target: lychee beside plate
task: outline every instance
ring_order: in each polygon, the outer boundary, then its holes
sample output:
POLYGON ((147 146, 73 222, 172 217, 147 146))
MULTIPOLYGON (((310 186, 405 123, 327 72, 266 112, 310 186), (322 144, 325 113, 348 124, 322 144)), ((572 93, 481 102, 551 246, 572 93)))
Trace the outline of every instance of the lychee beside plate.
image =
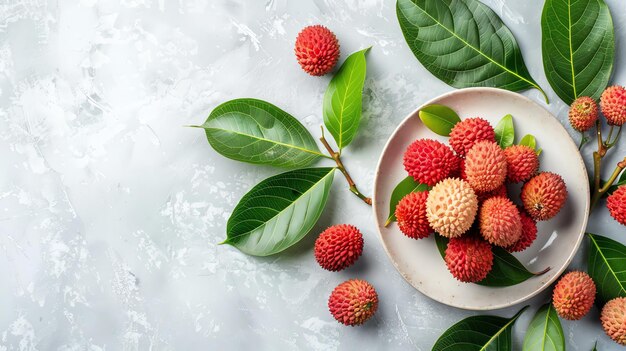
MULTIPOLYGON (((553 115, 535 102, 519 94, 494 88, 467 88, 444 94, 425 103, 405 118, 389 139, 378 162, 375 181, 373 210, 381 240, 389 257, 402 276, 419 291, 433 299, 450 306, 473 310, 487 310, 503 308, 520 303, 540 293, 559 277, 572 260, 582 240, 589 212, 589 187, 587 171, 577 148, 567 132, 553 115), (423 125, 418 115, 420 108, 430 104, 439 104, 448 106, 455 110, 462 119, 479 116, 488 120, 494 127, 503 116, 509 114, 513 115, 517 142, 527 133, 536 136, 538 147, 543 149, 540 159, 541 170, 554 172, 564 177, 569 195, 566 204, 559 214, 549 221, 538 222, 538 239, 524 252, 514 254, 530 271, 539 272, 550 266, 550 271, 510 287, 489 287, 459 282, 449 273, 436 247, 433 235, 426 239, 414 240, 403 235, 395 223, 383 227, 389 212, 390 196, 396 185, 407 176, 402 160, 404 151, 413 140, 424 138, 431 138, 447 143, 447 138, 436 135, 423 125)), ((518 197, 519 191, 512 190, 511 196, 518 197)))

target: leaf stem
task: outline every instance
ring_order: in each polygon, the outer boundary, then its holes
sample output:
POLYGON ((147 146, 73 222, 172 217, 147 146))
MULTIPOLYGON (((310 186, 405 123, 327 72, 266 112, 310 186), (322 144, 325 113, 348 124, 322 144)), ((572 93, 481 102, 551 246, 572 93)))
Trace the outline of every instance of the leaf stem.
POLYGON ((626 166, 626 156, 622 161, 618 162, 610 178, 606 181, 602 187, 595 190, 591 202, 591 209, 593 209, 599 200, 610 188, 614 183, 626 166))
POLYGON ((334 151, 325 138, 324 133, 324 129, 325 128, 321 127, 321 135, 320 140, 330 155, 333 160, 335 160, 337 167, 342 173, 347 181, 349 186, 349 190, 367 204, 369 205, 373 204, 371 198, 367 197, 360 192, 357 187, 355 183, 347 171, 341 160, 340 153, 334 151))

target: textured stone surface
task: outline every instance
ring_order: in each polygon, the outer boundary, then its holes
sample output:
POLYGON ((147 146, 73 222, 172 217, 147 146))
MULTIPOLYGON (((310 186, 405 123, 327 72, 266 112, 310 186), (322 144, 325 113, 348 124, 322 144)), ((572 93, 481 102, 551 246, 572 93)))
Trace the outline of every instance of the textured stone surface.
MULTIPOLYGON (((364 192, 371 193, 375 164, 384 143, 397 124, 421 102, 452 89, 431 76, 412 56, 396 22, 394 1, 180 0, 59 1, 23 0, 0 3, 0 168, 0 288, 0 350, 226 350, 235 349, 280 350, 429 349, 442 331, 458 320, 475 313, 442 306, 418 293, 395 271, 377 239, 370 209, 348 192, 343 179, 337 175, 329 205, 313 233, 284 254, 263 258, 248 257, 229 247, 216 245, 224 239, 226 219, 242 194, 259 180, 276 173, 275 169, 236 163, 214 153, 199 130, 182 127, 202 122, 214 106, 228 99, 245 96, 267 99, 298 117, 316 136, 321 122, 321 100, 330 77, 316 78, 303 74, 295 59, 292 46, 298 31, 306 25, 320 23, 332 28, 341 42, 342 60, 351 52, 371 45, 361 133, 345 151, 345 162, 364 192), (336 323, 326 309, 326 298, 337 284, 352 277, 370 280, 380 294, 378 315, 361 328, 348 328, 336 323), (365 236, 364 256, 353 266, 338 274, 319 269, 312 252, 315 233, 342 221, 358 225, 365 236)), ((519 41, 531 73, 551 96, 550 110, 566 123, 568 110, 547 85, 541 62, 539 18, 543 1, 485 0, 505 21, 519 41)), ((569 350, 589 350, 596 338, 600 350, 619 349, 602 332, 597 308, 581 321, 563 323, 569 350)), ((613 82, 626 84, 626 14, 619 0, 608 0, 616 23, 617 57, 613 82)), ((625 229, 612 220, 604 208, 594 214, 588 231, 624 240, 625 229)), ((524 314, 515 327, 515 345, 519 348, 532 313, 524 314)), ((624 139, 609 159, 613 164, 626 150, 624 139)), ((534 310, 549 297, 548 291, 531 301, 534 310)), ((584 245, 572 266, 584 268, 584 245)), ((493 312, 508 317, 522 306, 493 312)), ((523 93, 543 104, 537 90, 523 93)), ((591 146, 583 151, 589 163, 591 146)))

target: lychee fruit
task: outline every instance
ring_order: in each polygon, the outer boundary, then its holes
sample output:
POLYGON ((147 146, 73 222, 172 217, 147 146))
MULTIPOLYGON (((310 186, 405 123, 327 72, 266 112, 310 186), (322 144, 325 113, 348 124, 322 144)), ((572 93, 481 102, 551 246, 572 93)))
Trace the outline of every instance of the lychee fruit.
POLYGON ((553 305, 559 316, 565 319, 572 320, 579 320, 588 313, 592 306, 596 295, 596 287, 591 277, 586 273, 578 271, 573 271, 562 276, 556 285, 553 291, 553 305))
POLYGON ((428 195, 427 191, 422 192, 412 192, 403 197, 396 206, 395 215, 399 228, 406 236, 415 239, 421 239, 429 236, 433 229, 430 227, 426 213, 426 202, 428 195))
POLYGON ((486 200, 492 197, 507 197, 508 195, 506 186, 504 184, 502 185, 496 189, 488 192, 478 192, 476 193, 478 200, 479 204, 483 203, 486 200))
POLYGON ((584 132, 593 127, 598 118, 598 108, 595 100, 587 96, 582 96, 573 101, 570 107, 569 114, 569 119, 570 123, 574 129, 580 132, 584 132))
POLYGON ((607 302, 602 309, 600 317, 604 331, 612 340, 621 345, 626 345, 626 297, 617 297, 607 302))
POLYGON ((507 174, 507 162, 503 151, 497 143, 490 141, 479 141, 467 152, 465 164, 465 171, 467 180, 474 190, 478 192, 486 192, 494 190, 501 186, 505 181, 507 174))
POLYGON ((537 237, 538 230, 537 229, 536 222, 528 215, 523 210, 518 208, 519 213, 522 226, 521 235, 517 242, 515 242, 512 246, 505 248, 510 252, 520 252, 531 246, 534 241, 537 237))
POLYGON ((561 209, 565 203, 567 198, 567 189, 562 177, 554 173, 546 172, 542 172, 532 178, 522 186, 521 197, 525 210, 531 217, 537 221, 547 220, 555 216, 561 209))
POLYGON ((623 225, 626 225, 626 186, 622 185, 615 190, 607 199, 606 205, 612 217, 618 222, 623 225))
POLYGON ((448 146, 438 141, 427 139, 419 139, 412 143, 405 152, 403 160, 404 166, 409 175, 413 177, 417 182, 432 186, 449 176, 459 168, 459 159, 448 146))
POLYGON ((363 280, 353 279, 344 282, 337 286, 330 295, 328 302, 328 306, 331 313, 336 320, 344 325, 353 326, 360 325, 373 316, 377 309, 378 305, 378 296, 373 286, 369 283, 363 280))
POLYGON ((449 140, 450 145, 457 154, 461 156, 465 156, 467 152, 476 142, 485 140, 495 142, 495 133, 493 128, 488 121, 479 117, 469 118, 457 123, 452 129, 450 133, 449 140))
POLYGON ((319 235, 315 242, 314 249, 314 256, 321 267, 330 271, 340 271, 350 266, 361 256, 363 249, 363 238, 361 232, 355 226, 346 224, 340 224, 328 228, 319 235))
POLYGON ((620 126, 626 122, 626 90, 623 86, 616 85, 607 88, 601 95, 600 103, 601 111, 606 118, 609 125, 620 126))
POLYGON ((468 183, 458 178, 449 178, 443 180, 435 185, 429 192, 426 204, 427 212, 427 217, 431 227, 441 235, 445 237, 451 238, 460 236, 469 230, 476 216, 478 208, 478 201, 475 193, 468 183))
POLYGON ((456 238, 451 238, 448 243, 445 253, 445 261, 448 269, 455 278, 463 282, 477 282, 483 280, 492 269, 493 261, 493 255, 491 245, 480 238, 469 235, 456 238))
POLYGON ((515 204, 505 197, 493 197, 486 200, 482 205, 479 216, 479 225, 481 234, 486 240, 495 245, 503 247, 508 247, 514 244, 520 239, 522 232, 522 225, 519 212, 515 204))
POLYGON ((539 161, 538 156, 534 149, 525 145, 515 145, 505 148, 504 152, 507 162, 507 178, 509 182, 514 183, 522 182, 526 181, 536 174, 539 168, 539 161))
POLYGON ((340 50, 338 41, 335 35, 327 28, 321 25, 306 26, 297 36, 295 46, 295 52, 298 62, 304 71, 314 76, 321 76, 331 71, 338 61, 340 54, 340 50))

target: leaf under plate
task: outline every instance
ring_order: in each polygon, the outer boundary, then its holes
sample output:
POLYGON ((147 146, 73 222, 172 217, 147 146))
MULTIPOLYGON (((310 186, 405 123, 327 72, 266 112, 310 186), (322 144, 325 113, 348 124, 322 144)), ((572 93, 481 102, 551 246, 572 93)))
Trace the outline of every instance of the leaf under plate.
POLYGON ((312 228, 319 218, 325 206, 332 183, 335 168, 308 168, 286 172, 263 180, 244 195, 234 210, 227 223, 227 239, 222 243, 231 245, 247 254, 258 256, 267 256, 284 250, 302 239, 312 228))
POLYGON ((613 298, 626 296, 626 246, 616 241, 603 236, 587 233, 590 239, 590 245, 588 257, 588 273, 595 282, 597 290, 597 299, 600 306, 613 298))
POLYGON ((543 91, 530 75, 524 61, 519 47, 513 35, 494 11, 477 0, 398 0, 396 8, 397 17, 406 42, 418 60, 435 76, 446 83, 457 88, 484 86, 501 88, 513 91, 519 91, 535 87, 546 97, 543 91))
POLYGON ((496 138, 496 141, 503 149, 514 144, 515 137, 515 133, 512 115, 508 114, 501 119, 494 129, 496 138))
POLYGON ((415 181, 413 177, 408 176, 400 182, 394 189, 391 195, 390 202, 390 208, 388 217, 386 221, 385 226, 396 220, 395 214, 395 210, 399 201, 405 196, 410 193, 415 192, 419 192, 429 190, 428 185, 419 183, 415 181))
POLYGON ((461 120, 455 111, 448 107, 441 105, 434 104, 423 107, 418 113, 421 120, 425 126, 435 133, 442 136, 449 136, 452 129, 461 120))
POLYGON ((524 339, 522 351, 534 351, 538 350, 547 351, 565 351, 565 339, 560 321, 557 313, 551 303, 549 303, 542 306, 537 312, 533 318, 526 332, 524 339))

